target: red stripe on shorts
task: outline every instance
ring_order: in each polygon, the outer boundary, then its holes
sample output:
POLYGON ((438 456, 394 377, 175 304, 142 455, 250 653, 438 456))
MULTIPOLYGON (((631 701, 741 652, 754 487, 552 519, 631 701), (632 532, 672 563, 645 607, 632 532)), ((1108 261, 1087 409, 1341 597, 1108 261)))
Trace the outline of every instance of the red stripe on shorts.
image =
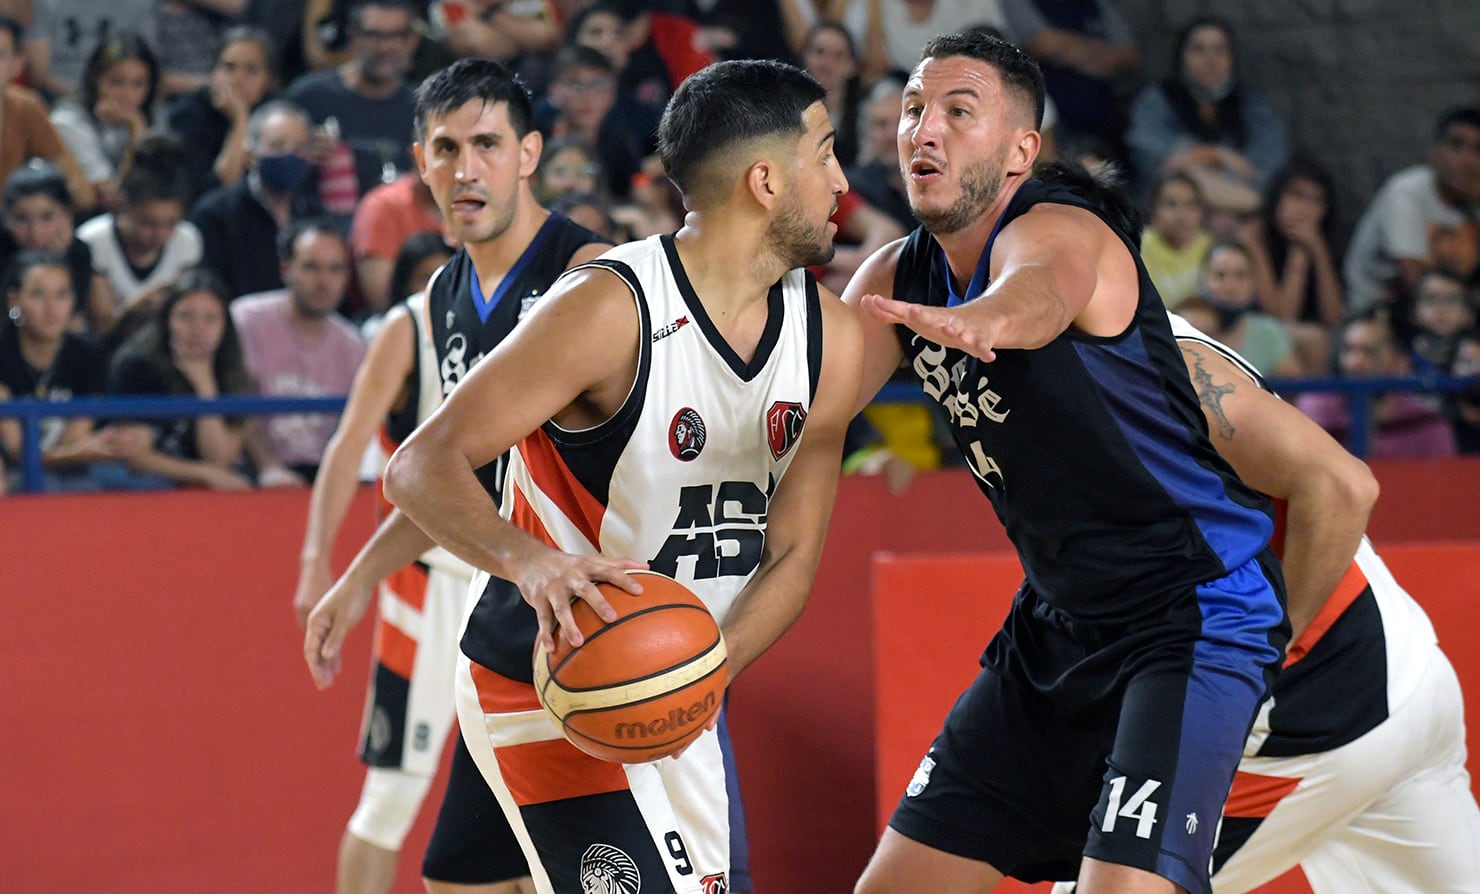
POLYGON ((628 790, 629 784, 623 765, 596 759, 582 752, 563 738, 494 748, 504 782, 518 805, 522 806, 628 790))
POLYGON ((375 654, 378 662, 396 675, 407 680, 411 678, 418 646, 417 641, 393 625, 379 618, 376 631, 375 654))
POLYGON ((1288 795, 1297 787, 1301 780, 1261 775, 1237 771, 1224 811, 1225 816, 1244 818, 1266 818, 1284 797, 1288 795))
POLYGON ((478 694, 480 707, 487 714, 515 713, 542 709, 533 686, 501 675, 475 662, 470 662, 471 675, 478 694))

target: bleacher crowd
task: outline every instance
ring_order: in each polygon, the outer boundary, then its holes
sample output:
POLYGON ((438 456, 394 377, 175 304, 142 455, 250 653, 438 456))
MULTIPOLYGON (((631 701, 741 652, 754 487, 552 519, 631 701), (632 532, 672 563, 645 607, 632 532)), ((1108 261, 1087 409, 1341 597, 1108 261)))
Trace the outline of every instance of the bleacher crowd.
MULTIPOLYGON (((532 92, 544 149, 534 181, 540 202, 619 243, 678 228, 684 208, 654 155, 654 130, 667 97, 687 75, 720 58, 769 57, 800 63, 823 85, 852 188, 838 206, 839 252, 817 275, 838 292, 870 252, 914 229, 895 148, 901 91, 923 43, 937 34, 980 26, 1000 33, 1039 58, 1049 83, 1045 154, 1118 170, 1144 209, 1143 258, 1166 304, 1239 352, 1270 378, 1480 374, 1480 106, 1436 110, 1428 157, 1393 174, 1370 198, 1349 240, 1337 238, 1334 182, 1316 147, 1298 146, 1260 87, 1239 79, 1236 28, 1211 16, 1190 20, 1177 36, 1171 72, 1145 72, 1132 28, 1110 0, 305 0, 0 0, 0 290, 0 401, 100 395, 345 395, 381 313, 422 286, 452 251, 413 157, 413 91, 422 78, 460 57, 492 58, 516 69, 532 92)), ((41 444, 48 491, 195 485, 221 489, 310 483, 334 426, 333 416, 290 414, 257 418, 206 416, 167 420, 44 419, 41 444)), ((1480 391, 1381 394, 1372 405, 1371 457, 1480 453, 1480 391)), ((932 418, 922 404, 869 408, 859 453, 887 444, 856 468, 939 464, 932 418)), ((1342 438, 1353 422, 1347 395, 1315 392, 1298 398, 1302 410, 1342 438)), ((18 418, 0 416, 0 492, 15 488, 23 434, 18 418)))

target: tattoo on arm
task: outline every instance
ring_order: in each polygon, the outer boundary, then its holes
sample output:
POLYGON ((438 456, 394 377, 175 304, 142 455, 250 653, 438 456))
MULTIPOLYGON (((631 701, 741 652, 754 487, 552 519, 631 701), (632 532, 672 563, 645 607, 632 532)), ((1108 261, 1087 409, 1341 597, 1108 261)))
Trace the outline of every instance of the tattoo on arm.
POLYGON ((1225 439, 1232 439, 1236 431, 1221 408, 1223 398, 1235 391, 1235 386, 1231 384, 1222 385, 1214 383, 1211 374, 1204 368, 1202 355, 1198 352, 1184 347, 1181 352, 1193 361, 1192 381, 1201 405, 1206 409, 1206 415, 1214 422, 1219 436, 1225 439))

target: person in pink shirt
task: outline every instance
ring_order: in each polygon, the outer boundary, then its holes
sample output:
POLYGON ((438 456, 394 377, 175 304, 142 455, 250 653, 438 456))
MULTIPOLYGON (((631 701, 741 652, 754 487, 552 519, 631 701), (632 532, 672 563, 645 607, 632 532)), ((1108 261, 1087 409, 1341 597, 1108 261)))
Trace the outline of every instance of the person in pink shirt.
POLYGON ((442 231, 442 219, 429 191, 414 171, 403 175, 391 183, 374 188, 364 196, 354 215, 350 234, 361 296, 368 314, 381 313, 405 295, 391 295, 392 273, 397 255, 407 238, 417 233, 442 231))
MULTIPOLYGON (((230 310, 242 344, 245 364, 261 395, 296 397, 346 395, 366 350, 357 329, 335 311, 344 297, 349 278, 349 249, 343 237, 326 221, 305 220, 291 224, 278 239, 285 289, 244 296, 232 302, 230 310)), ((260 486, 299 485, 311 483, 338 418, 333 414, 283 414, 258 418, 249 429, 246 444, 260 486)))
MULTIPOLYGON (((1372 426, 1366 456, 1371 459, 1452 457, 1457 453, 1455 434, 1451 424, 1441 413, 1437 403, 1420 395, 1406 392, 1383 393, 1374 398, 1370 411, 1372 426)), ((1337 360, 1339 374, 1347 378, 1408 376, 1412 374, 1411 357, 1399 347, 1385 314, 1378 310, 1348 319, 1341 331, 1337 360)), ((1337 393, 1311 393, 1300 395, 1296 401, 1297 407, 1339 440, 1347 441, 1352 425, 1352 414, 1348 401, 1356 398, 1337 393)))

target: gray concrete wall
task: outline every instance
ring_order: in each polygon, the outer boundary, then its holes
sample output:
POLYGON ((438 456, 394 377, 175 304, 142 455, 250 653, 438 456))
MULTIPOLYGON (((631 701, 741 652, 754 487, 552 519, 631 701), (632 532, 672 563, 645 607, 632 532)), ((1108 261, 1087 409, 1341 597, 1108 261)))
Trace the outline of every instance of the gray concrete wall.
POLYGON ((1178 27, 1197 14, 1210 13, 1231 21, 1239 37, 1240 71, 1245 81, 1263 90, 1290 126, 1292 146, 1324 161, 1338 180, 1337 208, 1343 232, 1348 232, 1377 186, 1392 172, 1423 158, 1436 117, 1449 106, 1480 103, 1480 0, 1200 0, 1115 0, 1138 36, 1148 78, 1162 78, 1170 71, 1172 44, 1178 27))

